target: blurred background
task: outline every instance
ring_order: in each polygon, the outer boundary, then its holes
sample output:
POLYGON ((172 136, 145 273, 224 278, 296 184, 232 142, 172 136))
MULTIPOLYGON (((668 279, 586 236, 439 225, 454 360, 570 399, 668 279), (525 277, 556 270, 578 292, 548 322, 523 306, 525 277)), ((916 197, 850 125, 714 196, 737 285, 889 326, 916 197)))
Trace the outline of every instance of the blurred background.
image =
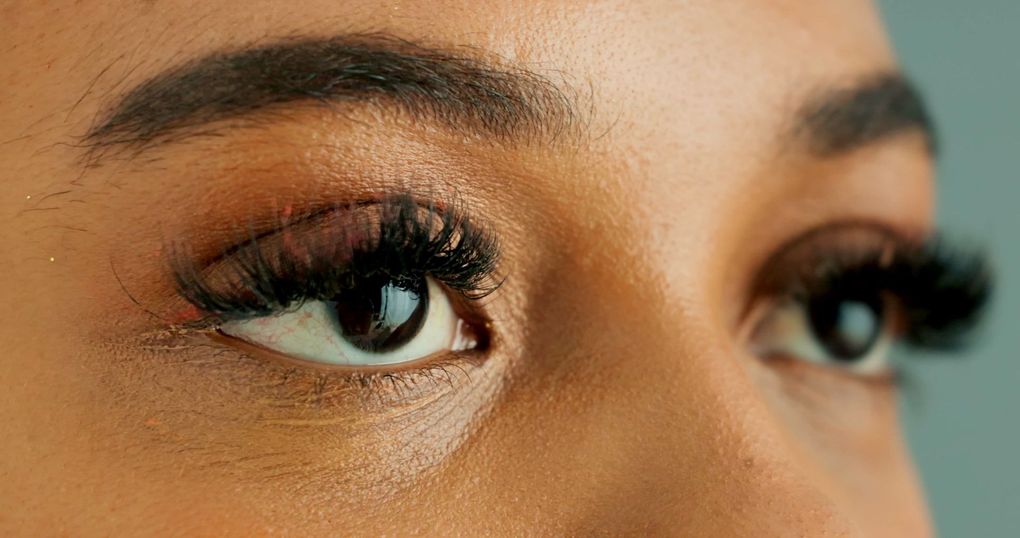
POLYGON ((940 224, 956 236, 985 243, 996 261, 999 281, 997 300, 981 338, 966 361, 934 361, 908 369, 910 384, 902 405, 907 433, 927 489, 933 516, 941 536, 1020 536, 1020 352, 1020 291, 1016 277, 1020 275, 1020 89, 1020 0, 879 0, 903 66, 925 92, 938 123, 942 141, 940 165, 940 224))

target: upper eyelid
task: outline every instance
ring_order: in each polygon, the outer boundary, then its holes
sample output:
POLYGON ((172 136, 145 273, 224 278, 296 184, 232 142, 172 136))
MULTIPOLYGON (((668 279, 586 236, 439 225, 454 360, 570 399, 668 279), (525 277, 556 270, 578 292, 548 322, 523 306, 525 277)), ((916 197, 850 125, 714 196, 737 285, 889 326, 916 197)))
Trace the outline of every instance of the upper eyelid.
MULTIPOLYGON (((435 255, 421 249, 442 249, 442 256, 454 256, 458 262, 435 268, 446 272, 435 276, 447 286, 466 294, 491 292, 482 288, 482 281, 493 274, 499 254, 498 241, 490 230, 471 223, 457 201, 425 202, 409 194, 403 193, 377 200, 360 201, 324 210, 309 212, 307 217, 296 218, 293 223, 282 221, 280 228, 254 235, 245 242, 229 247, 205 264, 173 247, 169 248, 170 271, 180 295, 206 312, 227 312, 245 305, 252 315, 263 315, 278 307, 274 301, 298 294, 299 279, 330 278, 325 275, 303 273, 323 271, 337 278, 343 270, 358 269, 346 264, 357 261, 359 245, 348 244, 349 262, 339 263, 336 258, 320 259, 315 256, 330 256, 329 248, 335 249, 359 231, 343 227, 380 224, 384 233, 389 225, 403 226, 397 232, 413 234, 403 239, 418 241, 409 255, 435 255), (379 219, 343 221, 344 216, 365 208, 379 211, 379 219), (416 215, 397 224, 386 219, 385 211, 412 212, 416 215), (209 267, 220 267, 237 288, 209 276, 209 267), (274 292, 274 282, 286 286, 285 295, 263 298, 255 295, 274 292), (339 222, 322 223, 322 216, 336 214, 339 222), (288 237, 295 241, 295 248, 283 248, 288 237), (421 226, 441 226, 435 234, 421 226), (304 233, 292 233, 294 226, 304 226, 304 233), (305 259, 294 253, 307 247, 305 259), (456 239, 456 245, 446 244, 456 239)), ((386 236, 374 237, 378 248, 404 248, 398 245, 385 245, 386 236)))
MULTIPOLYGON (((313 226, 322 225, 322 219, 338 212, 354 210, 361 207, 385 202, 387 198, 381 196, 376 198, 361 198, 348 202, 338 203, 301 210, 296 210, 293 204, 286 204, 281 208, 274 208, 272 220, 252 220, 236 225, 237 233, 233 234, 239 239, 226 248, 217 249, 212 256, 204 257, 200 262, 205 266, 210 266, 257 243, 302 226, 313 226)), ((189 250, 186 240, 176 244, 171 242, 166 249, 172 252, 189 250)), ((409 199, 416 199, 414 195, 402 194, 409 199)))
POLYGON ((857 232, 867 236, 872 246, 882 243, 893 250, 899 249, 918 248, 937 234, 933 232, 903 232, 880 221, 856 220, 840 220, 814 228, 791 239, 781 245, 770 254, 760 266, 755 280, 752 284, 756 291, 771 293, 781 291, 790 275, 787 271, 773 270, 800 250, 802 256, 812 256, 816 252, 812 252, 805 246, 816 245, 826 238, 838 234, 846 234, 857 232))

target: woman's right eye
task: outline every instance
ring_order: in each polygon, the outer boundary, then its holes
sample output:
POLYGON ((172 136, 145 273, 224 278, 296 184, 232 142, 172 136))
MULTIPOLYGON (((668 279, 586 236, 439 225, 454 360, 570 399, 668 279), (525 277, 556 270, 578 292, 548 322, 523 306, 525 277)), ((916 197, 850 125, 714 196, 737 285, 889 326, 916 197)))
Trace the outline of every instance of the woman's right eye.
POLYGON ((476 347, 480 341, 472 326, 457 316, 445 291, 431 278, 418 279, 409 283, 399 283, 384 277, 363 280, 325 300, 306 301, 296 309, 251 319, 227 322, 218 328, 221 333, 288 357, 324 364, 365 367, 394 365, 416 361, 444 351, 466 351, 476 347))
POLYGON ((893 338, 888 302, 878 298, 871 299, 828 295, 804 301, 791 299, 785 300, 772 307, 755 329, 752 338, 752 349, 758 355, 764 357, 781 356, 844 369, 860 375, 878 375, 889 372, 888 355, 893 338))
POLYGON ((877 225, 853 223, 833 225, 812 231, 791 242, 768 261, 756 285, 757 307, 752 312, 749 349, 763 360, 782 357, 841 369, 866 377, 882 377, 892 373, 888 358, 892 346, 898 339, 921 349, 951 350, 959 347, 979 320, 991 289, 991 274, 983 256, 970 252, 948 249, 940 241, 908 239, 877 225))

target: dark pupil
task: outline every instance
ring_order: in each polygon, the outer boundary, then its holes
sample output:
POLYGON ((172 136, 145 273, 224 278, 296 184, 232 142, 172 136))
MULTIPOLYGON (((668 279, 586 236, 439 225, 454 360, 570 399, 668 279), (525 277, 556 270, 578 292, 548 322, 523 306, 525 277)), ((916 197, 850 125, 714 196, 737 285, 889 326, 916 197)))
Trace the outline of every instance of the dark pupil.
POLYGON ((428 304, 427 285, 424 279, 418 284, 407 287, 399 285, 388 279, 379 278, 363 281, 334 297, 330 303, 334 310, 341 333, 351 344, 363 350, 373 352, 386 352, 400 347, 410 341, 418 332, 424 323, 428 304))
POLYGON ((883 313, 880 300, 857 300, 844 297, 822 297, 812 300, 808 305, 808 315, 814 334, 825 350, 838 360, 850 362, 863 358, 870 350, 880 336, 883 326, 883 313))

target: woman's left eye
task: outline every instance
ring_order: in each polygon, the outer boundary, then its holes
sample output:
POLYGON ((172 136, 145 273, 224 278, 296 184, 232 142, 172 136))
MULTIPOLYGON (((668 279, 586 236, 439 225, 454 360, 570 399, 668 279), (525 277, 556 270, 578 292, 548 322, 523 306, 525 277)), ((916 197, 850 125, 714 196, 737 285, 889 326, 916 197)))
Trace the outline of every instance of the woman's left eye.
POLYGON ((870 297, 849 297, 836 294, 824 294, 820 296, 803 299, 788 298, 772 303, 751 334, 751 346, 756 355, 766 358, 777 357, 800 360, 827 366, 842 368, 860 375, 880 375, 889 371, 888 356, 893 337, 893 329, 889 315, 890 301, 880 296, 870 297))
POLYGON ((381 277, 364 279, 327 300, 306 301, 296 309, 253 319, 226 322, 219 329, 224 334, 290 357, 323 364, 367 367, 399 364, 419 360, 444 351, 464 351, 478 347, 478 338, 470 326, 457 315, 446 292, 432 278, 424 278, 408 283, 381 277))

